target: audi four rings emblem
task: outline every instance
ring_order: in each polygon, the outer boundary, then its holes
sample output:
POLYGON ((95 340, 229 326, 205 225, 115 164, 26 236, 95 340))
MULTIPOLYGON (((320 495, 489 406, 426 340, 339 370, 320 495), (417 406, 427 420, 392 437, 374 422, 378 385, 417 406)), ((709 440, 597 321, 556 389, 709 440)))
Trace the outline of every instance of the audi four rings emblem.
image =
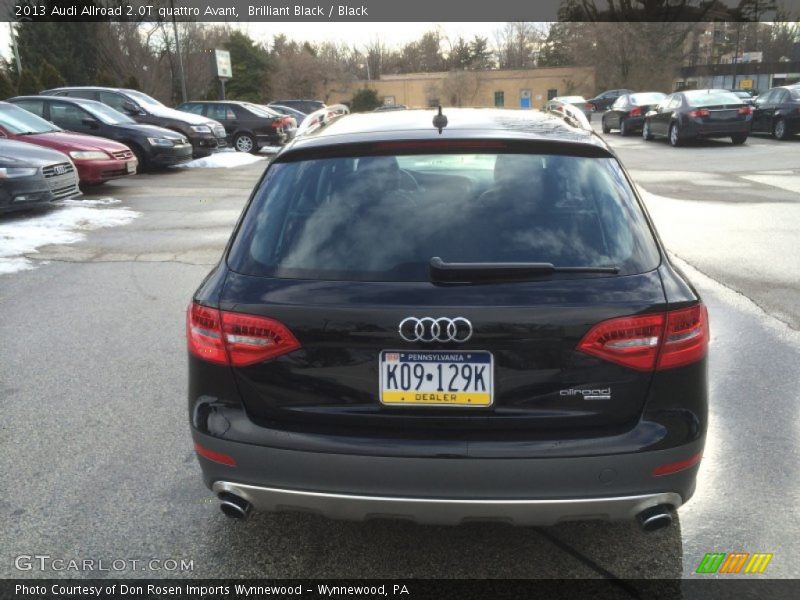
POLYGON ((464 343, 472 337, 473 331, 471 322, 463 317, 449 318, 439 318, 425 317, 421 318, 409 317, 400 322, 398 330, 400 337, 408 342, 451 342, 464 343))

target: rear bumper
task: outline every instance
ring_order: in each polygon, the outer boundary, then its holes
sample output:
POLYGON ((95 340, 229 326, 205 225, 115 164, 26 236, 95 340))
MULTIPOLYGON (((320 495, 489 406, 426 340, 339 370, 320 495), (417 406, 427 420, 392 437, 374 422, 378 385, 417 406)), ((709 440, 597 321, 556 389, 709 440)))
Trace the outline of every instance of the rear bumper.
POLYGON ((750 133, 751 125, 751 121, 744 121, 733 123, 707 124, 702 125, 693 123, 681 128, 681 133, 682 137, 698 137, 703 138, 726 137, 733 135, 743 134, 746 135, 750 133))
POLYGON ((565 521, 586 520, 608 520, 613 521, 632 520, 645 509, 664 504, 678 508, 683 501, 677 493, 666 493, 631 496, 575 499, 511 500, 434 499, 430 498, 390 497, 321 493, 270 488, 219 481, 214 483, 213 490, 216 494, 233 493, 249 501, 256 510, 271 512, 294 511, 311 512, 335 519, 358 521, 379 518, 403 519, 426 524, 457 525, 468 521, 501 521, 521 525, 533 525, 546 526, 565 521))
POLYGON ((435 456, 390 456, 334 453, 294 450, 234 442, 201 433, 193 429, 192 434, 196 443, 207 449, 233 457, 236 465, 228 466, 199 457, 206 485, 217 493, 233 492, 248 500, 258 509, 270 511, 291 510, 311 511, 335 518, 359 520, 380 516, 404 518, 426 523, 458 523, 473 519, 510 521, 515 523, 546 525, 565 520, 603 519, 610 520, 630 519, 643 509, 660 503, 678 507, 690 498, 694 490, 698 466, 666 476, 655 477, 651 474, 656 467, 684 460, 702 451, 704 438, 682 446, 656 451, 609 455, 542 458, 475 458, 435 456))

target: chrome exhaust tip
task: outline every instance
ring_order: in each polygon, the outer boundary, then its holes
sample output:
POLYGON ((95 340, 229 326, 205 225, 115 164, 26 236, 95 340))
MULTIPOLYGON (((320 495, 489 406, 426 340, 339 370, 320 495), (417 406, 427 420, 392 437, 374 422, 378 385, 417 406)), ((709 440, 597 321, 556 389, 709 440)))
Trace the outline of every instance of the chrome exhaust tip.
POLYGON ((251 504, 246 500, 232 493, 224 493, 219 496, 221 502, 220 507, 221 510, 227 517, 235 519, 246 520, 250 515, 252 508, 251 504))
POLYGON ((637 515, 637 519, 643 531, 648 532, 655 531, 669 526, 673 523, 672 508, 670 505, 662 504, 644 510, 637 515))

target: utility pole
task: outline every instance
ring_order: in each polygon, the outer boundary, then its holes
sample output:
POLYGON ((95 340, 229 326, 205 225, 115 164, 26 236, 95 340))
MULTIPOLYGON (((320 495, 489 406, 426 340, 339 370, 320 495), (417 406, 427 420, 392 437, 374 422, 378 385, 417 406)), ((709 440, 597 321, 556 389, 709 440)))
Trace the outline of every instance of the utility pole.
POLYGON ((174 0, 170 0, 170 3, 172 11, 172 19, 174 34, 177 58, 178 58, 179 73, 179 77, 181 85, 182 102, 188 102, 183 63, 178 34, 178 31, 175 16, 174 0))
POLYGON ((12 21, 9 21, 10 34, 13 52, 16 63, 17 69, 17 76, 21 75, 21 62, 18 49, 15 32, 12 21))
POLYGON ((736 83, 736 79, 738 74, 738 62, 739 44, 740 38, 741 24, 737 23, 735 48, 733 60, 733 80, 732 84, 731 89, 737 89, 736 83))

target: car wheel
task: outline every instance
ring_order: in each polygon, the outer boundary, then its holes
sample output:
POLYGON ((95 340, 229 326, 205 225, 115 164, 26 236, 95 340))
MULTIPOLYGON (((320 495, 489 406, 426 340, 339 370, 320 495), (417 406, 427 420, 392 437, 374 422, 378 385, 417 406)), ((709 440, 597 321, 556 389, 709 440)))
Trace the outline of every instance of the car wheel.
POLYGON ((626 123, 626 119, 621 119, 620 122, 619 131, 621 136, 626 136, 630 134, 630 132, 626 123))
POLYGON ((776 139, 783 140, 788 139, 788 131, 786 127, 786 123, 783 118, 779 118, 773 125, 773 135, 776 139))
POLYGON ((671 146, 676 147, 683 145, 681 140, 677 123, 672 123, 669 128, 668 139, 671 146))
POLYGON ((610 127, 608 127, 608 126, 605 119, 602 119, 602 132, 605 134, 610 133, 610 127))
POLYGON ((733 144, 738 145, 744 144, 748 137, 748 135, 746 134, 737 134, 731 136, 732 142, 733 144))
POLYGON ((653 140, 654 137, 650 131, 650 125, 649 121, 645 120, 642 131, 642 136, 645 141, 649 141, 653 140))
POLYGON ((234 147, 236 151, 241 152, 252 152, 256 151, 256 144, 255 139, 251 135, 244 133, 238 134, 234 140, 234 147))
POLYGON ((134 144, 130 144, 129 147, 137 159, 138 165, 137 172, 141 173, 149 169, 149 164, 147 160, 146 156, 143 150, 138 145, 134 144))

